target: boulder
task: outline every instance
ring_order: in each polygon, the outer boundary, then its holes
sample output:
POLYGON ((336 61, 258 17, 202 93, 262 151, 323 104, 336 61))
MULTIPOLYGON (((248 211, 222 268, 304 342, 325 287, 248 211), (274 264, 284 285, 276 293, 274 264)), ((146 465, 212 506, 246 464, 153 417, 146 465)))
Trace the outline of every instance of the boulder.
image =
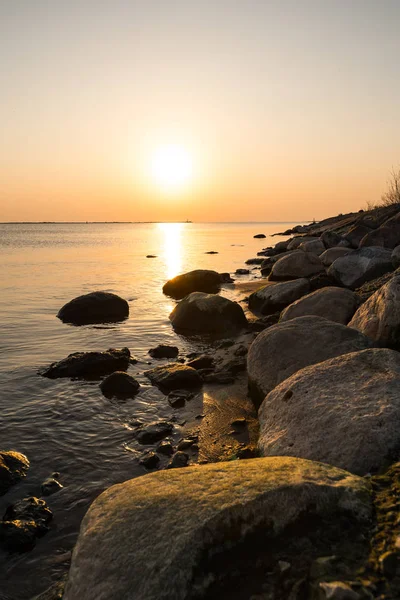
POLYGON ((200 292, 195 292, 190 294, 178 303, 169 316, 174 329, 183 332, 195 334, 208 333, 224 333, 228 330, 236 330, 247 326, 247 321, 242 308, 239 304, 228 299, 217 295, 207 294, 200 292))
POLYGON ((136 379, 122 371, 117 371, 107 376, 100 384, 100 388, 104 396, 111 398, 123 399, 132 398, 137 394, 140 388, 140 385, 136 379))
POLYGON ((258 257, 254 258, 246 259, 245 264, 250 265, 261 265, 264 259, 261 257, 258 257))
POLYGON ((317 240, 313 240, 300 244, 299 249, 306 252, 311 252, 319 256, 323 253, 326 249, 321 239, 315 239, 317 240))
POLYGON ((336 356, 365 349, 373 345, 371 341, 364 335, 348 327, 328 320, 318 316, 303 316, 270 327, 259 334, 250 347, 247 360, 247 366, 250 392, 255 401, 260 402, 273 388, 293 374, 306 366, 318 363, 336 356))
POLYGON ((373 279, 379 277, 392 270, 393 266, 391 256, 391 251, 380 247, 366 247, 357 250, 350 254, 336 259, 331 265, 328 270, 328 274, 332 276, 337 282, 346 287, 354 289, 373 279))
POLYGON ((281 258, 273 264, 271 272, 269 276, 269 280, 287 280, 308 277, 324 271, 324 267, 316 254, 309 252, 296 252, 292 254, 281 258))
POLYGON ((333 231, 324 231, 321 236, 321 240, 326 248, 329 249, 334 247, 338 247, 343 245, 343 242, 346 246, 348 243, 342 236, 337 233, 333 231))
POLYGON ((350 243, 351 247, 358 248, 360 243, 364 236, 371 232, 370 228, 362 224, 357 224, 349 230, 347 234, 343 237, 350 243))
POLYGON ((253 238, 257 238, 261 239, 266 238, 266 235, 264 234, 257 234, 253 236, 253 238))
POLYGON ((5 494, 11 486, 18 482, 21 479, 26 476, 26 473, 29 467, 29 460, 25 455, 14 451, 0 451, 0 496, 5 494))
POLYGON ((161 366, 145 372, 145 376, 149 378, 152 384, 157 386, 163 391, 169 392, 173 390, 199 388, 202 384, 202 380, 197 370, 181 363, 169 363, 169 364, 161 366))
POLYGON ((287 307, 282 313, 280 318, 280 322, 287 321, 299 317, 310 315, 320 316, 335 322, 345 325, 350 321, 357 307, 357 298, 355 293, 345 288, 331 286, 319 289, 299 299, 287 307))
POLYGON ((154 348, 151 348, 148 352, 152 358, 160 359, 163 358, 176 358, 179 353, 179 348, 175 346, 165 345, 161 344, 154 348))
POLYGON ((393 266, 397 269, 400 265, 400 244, 393 249, 391 257, 392 259, 393 266))
POLYGON ((259 410, 260 431, 259 448, 263 456, 288 455, 316 460, 343 468, 360 475, 379 471, 398 459, 400 454, 400 353, 386 349, 368 349, 337 357, 301 370, 284 381, 267 395, 259 410))
POLYGON ((390 249, 394 249, 400 242, 400 227, 398 224, 395 228, 394 226, 383 225, 377 229, 370 232, 364 236, 360 242, 359 246, 362 247, 374 246, 378 246, 390 249))
POLYGON ((64 322, 79 325, 109 322, 116 322, 126 319, 129 315, 129 306, 127 301, 115 294, 109 292, 97 291, 77 297, 63 306, 58 313, 57 317, 64 322))
POLYGON ((240 269, 236 269, 235 274, 238 275, 246 275, 250 274, 250 273, 249 269, 239 268, 240 269))
POLYGON ((294 250, 298 249, 301 244, 309 241, 313 241, 319 239, 318 237, 314 236, 309 236, 305 235, 303 236, 297 236, 293 238, 290 241, 287 246, 287 250, 294 250))
POLYGON ((135 435, 139 443, 144 445, 153 444, 161 440, 170 434, 173 430, 173 426, 171 423, 164 421, 156 421, 140 427, 135 431, 135 435))
POLYGON ((305 578, 314 557, 320 552, 332 554, 332 545, 338 558, 344 557, 344 538, 358 536, 369 531, 372 508, 370 486, 366 480, 327 465, 291 458, 264 458, 226 462, 153 472, 111 487, 97 498, 83 519, 64 594, 64 600, 109 600, 135 598, 142 600, 183 600, 191 598, 233 598, 227 589, 234 589, 238 598, 249 598, 249 585, 262 593, 261 582, 254 585, 260 560, 265 572, 269 553, 272 574, 262 578, 262 583, 268 582, 268 597, 275 597, 273 586, 280 590, 280 574, 273 574, 275 564, 284 556, 299 574, 297 579, 305 578), (289 529, 295 533, 296 542, 287 533, 289 529))
POLYGON ((212 270, 201 270, 199 269, 179 275, 166 282, 163 287, 163 293, 176 299, 181 299, 193 292, 205 292, 214 294, 220 290, 221 282, 220 274, 212 270))
POLYGON ((274 264, 280 259, 284 257, 292 254, 301 252, 299 249, 297 250, 286 251, 276 255, 270 256, 263 260, 261 264, 261 272, 262 276, 268 276, 270 273, 274 264))
POLYGON ((308 280, 304 278, 296 280, 266 285, 249 296, 249 308, 260 312, 265 315, 268 315, 281 310, 296 300, 308 293, 310 288, 308 280))
POLYGON ((130 360, 130 351, 127 347, 120 349, 115 349, 111 348, 104 352, 79 352, 71 354, 66 358, 51 364, 49 367, 39 371, 42 376, 53 379, 67 377, 72 378, 97 379, 115 371, 123 371, 128 368, 130 360))
POLYGON ((396 275, 380 288, 359 307, 349 324, 349 327, 356 329, 376 342, 378 346, 383 346, 399 350, 400 348, 400 275, 396 275))
POLYGON ((320 256, 320 260, 325 267, 329 267, 336 259, 347 255, 355 251, 351 248, 339 247, 332 247, 324 251, 320 256))
POLYGON ((6 550, 13 552, 25 552, 30 550, 35 546, 36 538, 42 537, 49 529, 48 524, 52 518, 52 513, 44 501, 34 497, 28 497, 13 504, 8 507, 0 524, 0 541, 6 550))

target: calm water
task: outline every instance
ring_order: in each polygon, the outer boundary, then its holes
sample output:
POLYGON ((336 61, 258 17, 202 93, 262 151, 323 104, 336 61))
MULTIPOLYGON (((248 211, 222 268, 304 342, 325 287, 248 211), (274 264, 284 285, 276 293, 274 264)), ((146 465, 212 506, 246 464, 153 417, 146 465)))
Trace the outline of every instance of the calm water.
MULTIPOLYGON (((273 244, 278 238, 252 239, 255 233, 269 234, 288 228, 291 224, 186 224, 0 224, 1 277, 0 312, 1 333, 0 342, 0 449, 16 449, 26 454, 32 463, 27 478, 0 499, 0 518, 9 503, 26 495, 41 496, 40 483, 54 471, 58 471, 64 489, 46 499, 55 516, 51 530, 29 554, 9 556, 0 553, 0 596, 24 600, 43 590, 64 571, 79 528, 80 520, 95 496, 108 486, 143 473, 138 464, 138 450, 133 443, 130 422, 135 417, 147 422, 161 418, 171 418, 173 411, 160 393, 149 385, 143 374, 149 360, 148 349, 160 343, 175 343, 184 353, 201 348, 201 342, 175 335, 167 318, 175 302, 162 295, 163 282, 179 273, 198 268, 209 268, 232 273, 265 246, 273 244), (127 345, 140 362, 130 368, 130 373, 138 378, 143 387, 136 399, 126 403, 110 402, 101 395, 98 384, 64 379, 49 380, 36 375, 39 368, 76 351, 100 350, 127 345), (62 305, 74 297, 98 289, 115 292, 130 301, 130 318, 122 324, 76 327, 63 324, 55 316, 62 305), (215 256, 204 253, 211 250, 219 251, 215 256), (146 259, 147 254, 158 255, 153 259, 146 259)), ((234 299, 238 296, 231 284, 220 293, 234 299)))

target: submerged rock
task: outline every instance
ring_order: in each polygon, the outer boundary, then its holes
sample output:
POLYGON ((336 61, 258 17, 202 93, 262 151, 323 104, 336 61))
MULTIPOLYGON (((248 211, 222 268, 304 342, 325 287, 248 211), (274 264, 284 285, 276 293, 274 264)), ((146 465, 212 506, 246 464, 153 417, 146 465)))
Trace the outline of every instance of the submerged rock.
POLYGON ((141 600, 183 600, 196 597, 207 598, 210 591, 215 598, 230 598, 228 590, 233 588, 244 597, 259 568, 263 574, 282 559, 278 546, 285 548, 285 560, 291 563, 293 571, 301 568, 299 578, 306 576, 317 547, 329 549, 333 546, 337 555, 343 554, 344 538, 355 538, 368 530, 372 507, 369 483, 363 479, 327 465, 291 458, 265 458, 214 464, 155 472, 123 483, 107 490, 96 499, 83 520, 78 541, 73 554, 64 600, 109 600, 130 598, 132 594, 141 600), (296 531, 296 540, 285 535, 289 525, 296 531), (213 563, 215 556, 222 558, 217 564, 213 563))
POLYGON ((308 280, 305 277, 297 280, 273 284, 269 284, 252 293, 249 297, 249 308, 260 312, 265 315, 269 315, 281 310, 301 297, 308 293, 310 288, 308 280))
POLYGON ((0 451, 0 496, 5 494, 11 486, 18 482, 21 478, 25 477, 29 466, 29 460, 25 455, 14 451, 0 451))
POLYGON ((247 326, 247 320, 241 307, 238 303, 232 301, 220 296, 199 292, 195 292, 190 294, 178 303, 169 316, 173 327, 178 331, 195 334, 200 333, 224 333, 228 330, 243 328, 247 326))
POLYGON ((120 399, 133 398, 138 392, 140 388, 140 385, 137 380, 123 371, 116 371, 108 376, 100 383, 100 388, 104 396, 108 398, 114 397, 120 399))
POLYGON ((21 500, 8 507, 0 524, 0 541, 7 550, 14 552, 23 552, 31 550, 34 546, 36 542, 36 538, 43 536, 49 529, 48 524, 52 518, 52 513, 44 501, 34 497, 29 497, 21 500))
POLYGON ((153 444, 161 440, 170 434, 173 430, 173 426, 171 423, 164 421, 158 421, 142 426, 135 431, 135 434, 139 443, 145 445, 149 444, 153 444))
POLYGON ((79 352, 71 354, 66 358, 52 364, 47 368, 38 372, 43 376, 53 379, 67 377, 72 378, 76 377, 79 378, 96 379, 114 372, 115 371, 123 371, 128 368, 130 361, 130 352, 127 347, 120 349, 111 348, 104 352, 79 352))
POLYGON ((163 288, 163 293, 176 299, 183 298, 193 292, 199 292, 216 293, 220 290, 221 282, 220 274, 212 270, 203 270, 199 269, 177 276, 166 282, 163 288))
POLYGON ((56 492, 62 489, 63 485, 54 477, 48 477, 41 485, 41 490, 43 495, 46 496, 51 495, 56 492))
POLYGON ((151 357, 159 359, 164 358, 176 358, 179 353, 179 348, 175 346, 165 345, 161 344, 154 348, 151 348, 148 352, 151 357))
POLYGON ((285 380, 267 395, 259 410, 260 431, 259 446, 262 456, 294 456, 328 463, 360 475, 375 472, 398 460, 400 453, 400 353, 385 349, 368 349, 347 354, 304 368, 285 380))
POLYGON ((333 357, 368 348, 374 344, 365 336, 348 327, 328 320, 318 316, 303 316, 270 327, 260 333, 250 347, 247 362, 249 389, 254 400, 260 402, 274 387, 297 371, 307 366, 318 363, 333 357))
POLYGON ((129 306, 127 301, 115 294, 109 292, 97 291, 77 297, 63 306, 58 313, 57 317, 64 322, 79 325, 120 321, 126 319, 129 315, 129 306))
POLYGON ((357 307, 357 298, 355 293, 345 288, 340 288, 332 286, 319 289, 301 298, 287 307, 282 313, 280 318, 280 322, 307 315, 313 315, 323 317, 332 321, 346 325, 352 317, 357 307))
POLYGON ((149 378, 152 384, 157 386, 163 391, 169 392, 175 390, 200 388, 202 384, 202 380, 196 369, 180 363, 169 363, 169 364, 161 366, 145 372, 145 376, 149 378))

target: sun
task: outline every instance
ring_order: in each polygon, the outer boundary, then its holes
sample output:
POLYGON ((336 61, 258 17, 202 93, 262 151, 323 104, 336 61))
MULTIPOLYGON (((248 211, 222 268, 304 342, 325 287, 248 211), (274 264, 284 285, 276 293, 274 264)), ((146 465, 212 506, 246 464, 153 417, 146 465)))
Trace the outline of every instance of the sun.
POLYGON ((152 157, 151 162, 151 177, 155 184, 164 192, 177 192, 185 188, 191 180, 193 176, 193 171, 192 160, 189 152, 184 147, 177 145, 171 144, 157 148, 152 157))

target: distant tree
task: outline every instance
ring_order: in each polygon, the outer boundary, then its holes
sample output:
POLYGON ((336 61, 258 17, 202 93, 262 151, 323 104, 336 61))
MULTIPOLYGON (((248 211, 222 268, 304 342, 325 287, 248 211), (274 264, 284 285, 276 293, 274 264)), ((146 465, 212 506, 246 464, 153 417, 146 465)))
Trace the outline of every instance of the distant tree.
POLYGON ((383 194, 381 198, 383 206, 389 206, 395 204, 400 204, 400 168, 392 168, 389 179, 387 183, 387 191, 383 194))

